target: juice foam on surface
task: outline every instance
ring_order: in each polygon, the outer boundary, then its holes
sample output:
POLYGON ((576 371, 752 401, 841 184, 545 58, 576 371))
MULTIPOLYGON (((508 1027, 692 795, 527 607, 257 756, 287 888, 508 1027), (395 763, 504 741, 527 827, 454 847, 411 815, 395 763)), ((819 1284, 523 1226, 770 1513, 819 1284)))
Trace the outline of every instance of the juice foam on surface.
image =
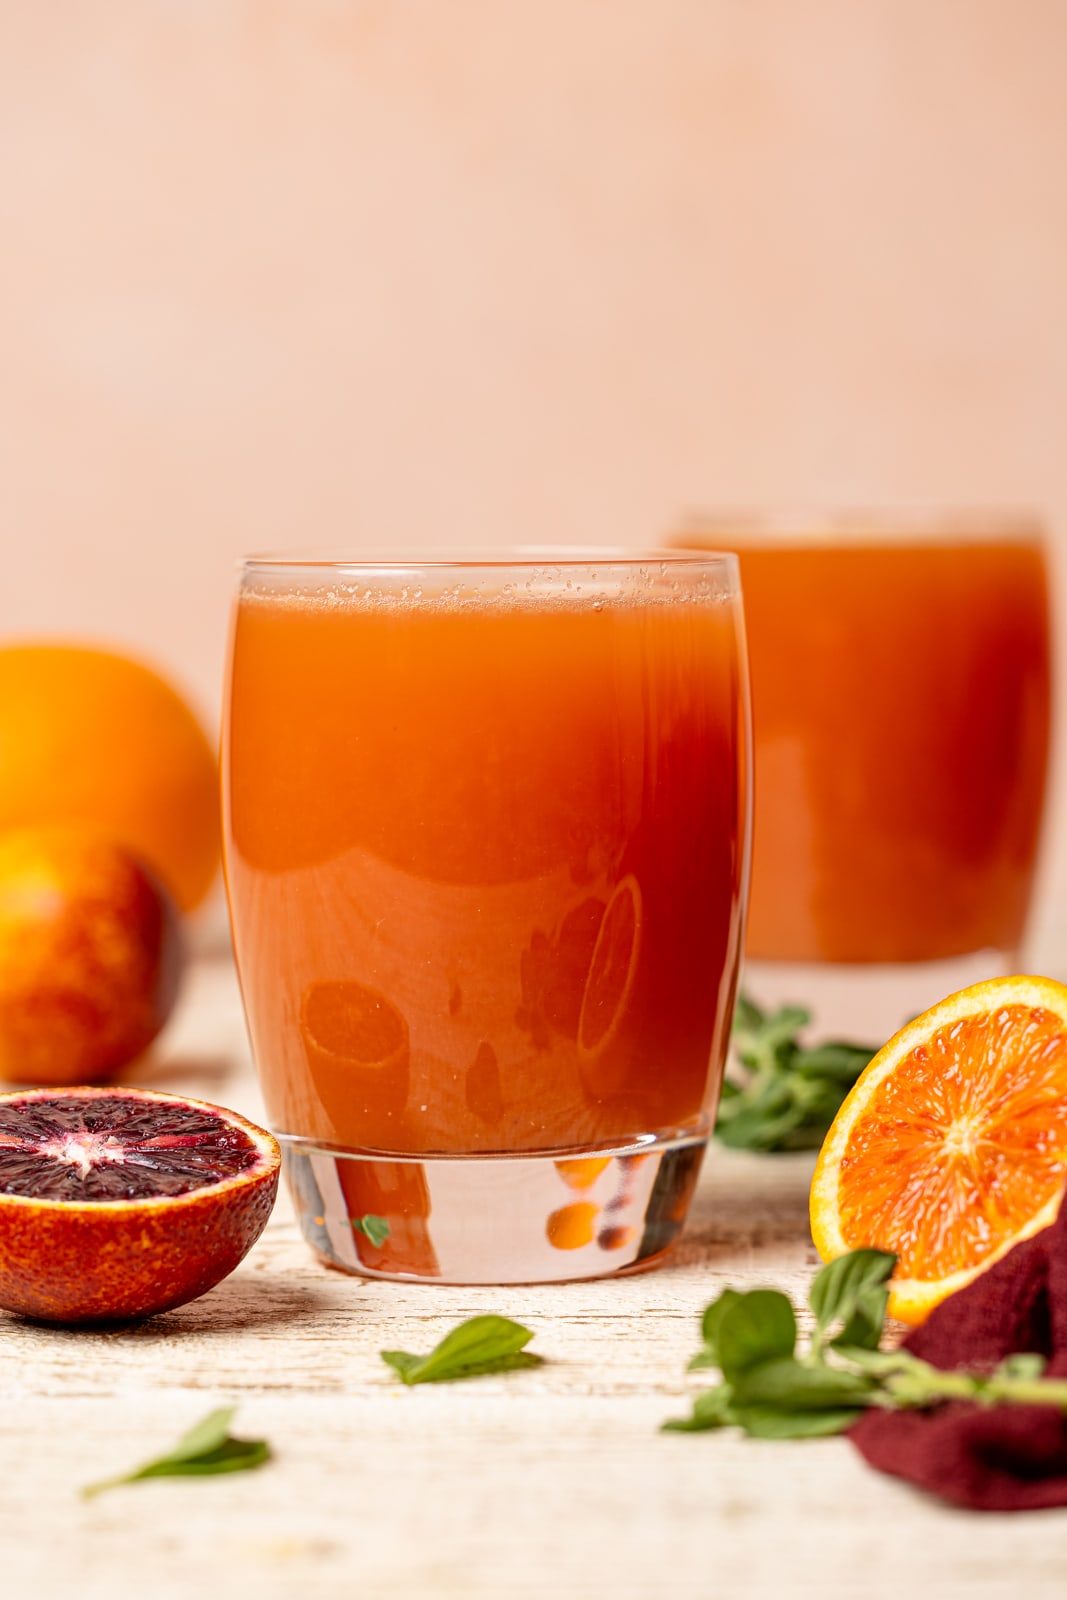
POLYGON ((242 586, 241 606, 265 605, 299 611, 376 610, 422 614, 477 611, 504 613, 528 609, 540 612, 686 606, 733 608, 737 601, 721 575, 675 572, 676 562, 647 565, 613 573, 611 566, 576 570, 549 566, 530 577, 502 581, 494 568, 480 568, 477 576, 462 576, 451 566, 408 577, 401 567, 386 581, 370 575, 342 580, 336 576, 294 578, 283 568, 249 572, 242 586))

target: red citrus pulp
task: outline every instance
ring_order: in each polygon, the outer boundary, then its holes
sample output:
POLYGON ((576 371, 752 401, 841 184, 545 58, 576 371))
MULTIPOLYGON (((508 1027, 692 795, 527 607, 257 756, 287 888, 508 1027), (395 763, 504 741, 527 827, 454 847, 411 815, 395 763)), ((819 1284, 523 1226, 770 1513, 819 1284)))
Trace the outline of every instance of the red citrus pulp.
POLYGON ((270 1134, 230 1110, 172 1095, 131 1088, 34 1089, 0 1096, 0 1307, 42 1320, 77 1323, 142 1317, 183 1304, 212 1288, 233 1270, 262 1232, 275 1201, 280 1168, 279 1148, 270 1134))

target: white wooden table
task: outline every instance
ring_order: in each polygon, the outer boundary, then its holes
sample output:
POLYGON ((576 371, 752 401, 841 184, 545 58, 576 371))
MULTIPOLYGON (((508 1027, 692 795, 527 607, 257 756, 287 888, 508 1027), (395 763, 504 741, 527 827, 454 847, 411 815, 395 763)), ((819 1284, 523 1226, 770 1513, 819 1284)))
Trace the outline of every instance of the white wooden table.
MULTIPOLYGON (((0 1594, 37 1600, 257 1596, 265 1600, 325 1597, 575 1597, 584 1600, 788 1595, 1062 1599, 1067 1588, 1067 1511, 1007 1516, 955 1512, 868 1468, 845 1440, 763 1443, 728 1434, 660 1434, 660 1421, 688 1411, 686 1361, 696 1347, 698 1314, 723 1284, 776 1283, 802 1294, 816 1263, 805 1224, 809 1158, 739 1157, 713 1147, 686 1234, 669 1266, 617 1282, 520 1289, 466 1289, 357 1280, 319 1267, 301 1241, 284 1196, 265 1235, 235 1274, 202 1300, 121 1332, 52 1330, 0 1315, 0 1594), (532 1325, 543 1368, 449 1385, 404 1389, 377 1356, 386 1347, 425 1351, 458 1319, 493 1309, 532 1325), (236 1433, 270 1439, 276 1459, 252 1474, 143 1482, 85 1501, 78 1488, 158 1454, 212 1406, 237 1403, 236 1433)), ((232 967, 221 957, 195 966, 181 1008, 140 1081, 228 1104, 262 1121, 232 967)))

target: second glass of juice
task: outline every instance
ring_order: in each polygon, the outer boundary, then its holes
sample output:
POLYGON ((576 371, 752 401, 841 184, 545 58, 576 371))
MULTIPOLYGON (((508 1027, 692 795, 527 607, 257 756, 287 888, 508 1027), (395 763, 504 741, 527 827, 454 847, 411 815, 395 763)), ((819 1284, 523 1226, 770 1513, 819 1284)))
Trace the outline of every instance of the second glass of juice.
POLYGON ((1050 706, 1050 635, 1045 556, 1040 530, 1025 518, 852 513, 778 519, 721 516, 693 520, 676 542, 735 550, 741 566, 752 683, 755 803, 753 870, 745 977, 756 999, 812 1001, 821 1020, 884 1038, 914 1013, 970 981, 1017 969, 1031 894, 1045 788, 1050 706))
POLYGON ((357 1272, 467 1283, 595 1277, 652 1263, 674 1242, 684 1219, 717 1102, 738 972, 747 871, 749 766, 747 679, 736 563, 732 556, 610 557, 471 563, 374 564, 249 561, 243 569, 233 626, 224 758, 227 875, 238 968, 257 1068, 305 1234, 324 1260, 357 1272))

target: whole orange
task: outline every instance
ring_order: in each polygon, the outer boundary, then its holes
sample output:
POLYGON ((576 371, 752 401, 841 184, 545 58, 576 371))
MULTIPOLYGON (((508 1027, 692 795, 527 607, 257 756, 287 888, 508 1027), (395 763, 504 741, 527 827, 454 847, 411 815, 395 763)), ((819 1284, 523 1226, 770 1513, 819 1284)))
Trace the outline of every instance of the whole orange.
POLYGON ((178 914, 167 893, 145 867, 122 847, 79 829, 57 827, 0 834, 0 1080, 49 1085, 87 1084, 106 1079, 142 1054, 166 1021, 177 995, 182 963, 178 914))
POLYGON ((217 872, 220 849, 216 756, 196 717, 180 695, 152 669, 121 654, 101 648, 41 643, 0 646, 0 831, 58 823, 84 824, 128 847, 156 872, 183 911, 203 900, 217 872))

